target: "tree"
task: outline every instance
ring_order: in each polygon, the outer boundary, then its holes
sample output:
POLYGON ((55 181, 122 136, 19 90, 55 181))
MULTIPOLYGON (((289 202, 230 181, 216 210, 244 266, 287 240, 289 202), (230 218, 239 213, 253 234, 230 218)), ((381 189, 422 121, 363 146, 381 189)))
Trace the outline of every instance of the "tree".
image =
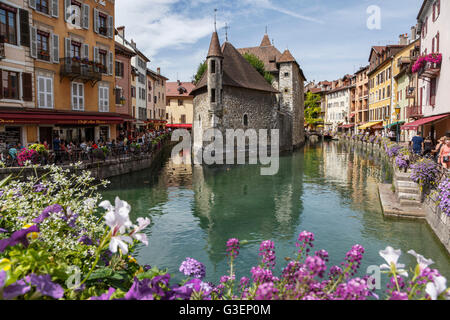
POLYGON ((265 70, 265 66, 263 61, 259 59, 256 55, 248 53, 246 53, 242 56, 261 74, 264 77, 269 84, 272 84, 273 80, 273 75, 265 70))
POLYGON ((323 118, 321 116, 321 96, 318 94, 313 94, 312 92, 308 92, 305 99, 305 121, 308 125, 312 126, 316 126, 318 123, 322 123, 323 122, 323 118))
POLYGON ((196 75, 194 77, 195 84, 197 84, 201 79, 204 73, 206 72, 207 68, 207 63, 205 60, 204 62, 199 64, 196 75))

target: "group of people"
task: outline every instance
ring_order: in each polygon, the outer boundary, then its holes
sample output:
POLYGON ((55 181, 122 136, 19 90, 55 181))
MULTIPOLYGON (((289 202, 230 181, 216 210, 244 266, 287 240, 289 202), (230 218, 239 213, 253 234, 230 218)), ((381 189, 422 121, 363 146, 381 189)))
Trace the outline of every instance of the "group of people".
POLYGON ((450 137, 441 137, 436 145, 430 135, 424 139, 419 133, 413 137, 410 143, 412 149, 415 154, 434 159, 438 163, 448 170, 450 167, 450 137))
MULTIPOLYGON (((97 149, 107 148, 109 150, 121 150, 125 152, 130 149, 131 144, 137 144, 142 146, 150 143, 156 138, 166 133, 171 132, 171 129, 163 129, 161 130, 145 130, 131 134, 126 134, 122 131, 117 139, 112 139, 105 140, 101 138, 96 141, 83 141, 79 143, 71 141, 66 141, 59 136, 55 136, 51 142, 51 146, 47 140, 42 140, 39 144, 43 145, 48 152, 46 157, 43 160, 44 164, 50 163, 61 164, 65 161, 77 161, 85 159, 89 160, 93 151, 97 149)), ((5 151, 6 152, 1 154, 1 159, 3 163, 6 163, 10 166, 15 166, 17 163, 17 156, 25 148, 20 142, 18 143, 10 144, 5 151)))

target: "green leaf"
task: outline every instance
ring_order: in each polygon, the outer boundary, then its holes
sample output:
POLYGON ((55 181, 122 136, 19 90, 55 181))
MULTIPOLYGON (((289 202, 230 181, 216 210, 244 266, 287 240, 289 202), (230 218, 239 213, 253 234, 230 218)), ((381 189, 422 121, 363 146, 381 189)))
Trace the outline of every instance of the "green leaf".
POLYGON ((92 280, 108 278, 112 275, 114 271, 112 269, 108 268, 101 268, 94 271, 93 271, 88 280, 92 280))

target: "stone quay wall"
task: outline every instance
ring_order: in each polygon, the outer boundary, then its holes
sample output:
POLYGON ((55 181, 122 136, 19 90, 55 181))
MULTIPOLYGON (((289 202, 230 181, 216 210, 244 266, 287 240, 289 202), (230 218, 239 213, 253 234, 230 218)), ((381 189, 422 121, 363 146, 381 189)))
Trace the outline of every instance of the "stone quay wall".
MULTIPOLYGON (((408 173, 400 172, 396 167, 393 160, 389 159, 389 160, 395 171, 393 184, 395 188, 396 195, 400 205, 403 207, 414 206, 420 205, 422 209, 423 213, 420 218, 425 219, 430 227, 446 249, 450 254, 450 217, 445 214, 440 208, 432 196, 430 197, 425 196, 418 185, 411 180, 408 173), (417 195, 415 197, 409 197, 412 195, 406 195, 402 194, 402 186, 411 190, 410 192, 417 195)), ((379 145, 358 141, 350 141, 350 143, 361 145, 370 150, 379 150, 381 154, 387 156, 379 145)), ((408 219, 412 218, 408 215, 408 219)))

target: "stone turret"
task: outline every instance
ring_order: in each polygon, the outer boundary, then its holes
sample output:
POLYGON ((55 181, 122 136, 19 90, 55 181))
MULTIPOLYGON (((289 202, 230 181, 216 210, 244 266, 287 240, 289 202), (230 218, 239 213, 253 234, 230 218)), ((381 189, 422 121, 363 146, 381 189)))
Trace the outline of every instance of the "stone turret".
POLYGON ((207 59, 208 68, 207 69, 207 85, 209 105, 210 106, 209 111, 210 115, 211 127, 217 128, 220 124, 219 122, 223 115, 223 58, 224 60, 217 32, 213 32, 207 59))
POLYGON ((288 49, 287 51, 286 49, 277 62, 279 69, 279 90, 281 93, 280 106, 281 104, 281 110, 288 113, 292 116, 292 145, 295 147, 304 143, 304 82, 306 80, 297 62, 288 49))

